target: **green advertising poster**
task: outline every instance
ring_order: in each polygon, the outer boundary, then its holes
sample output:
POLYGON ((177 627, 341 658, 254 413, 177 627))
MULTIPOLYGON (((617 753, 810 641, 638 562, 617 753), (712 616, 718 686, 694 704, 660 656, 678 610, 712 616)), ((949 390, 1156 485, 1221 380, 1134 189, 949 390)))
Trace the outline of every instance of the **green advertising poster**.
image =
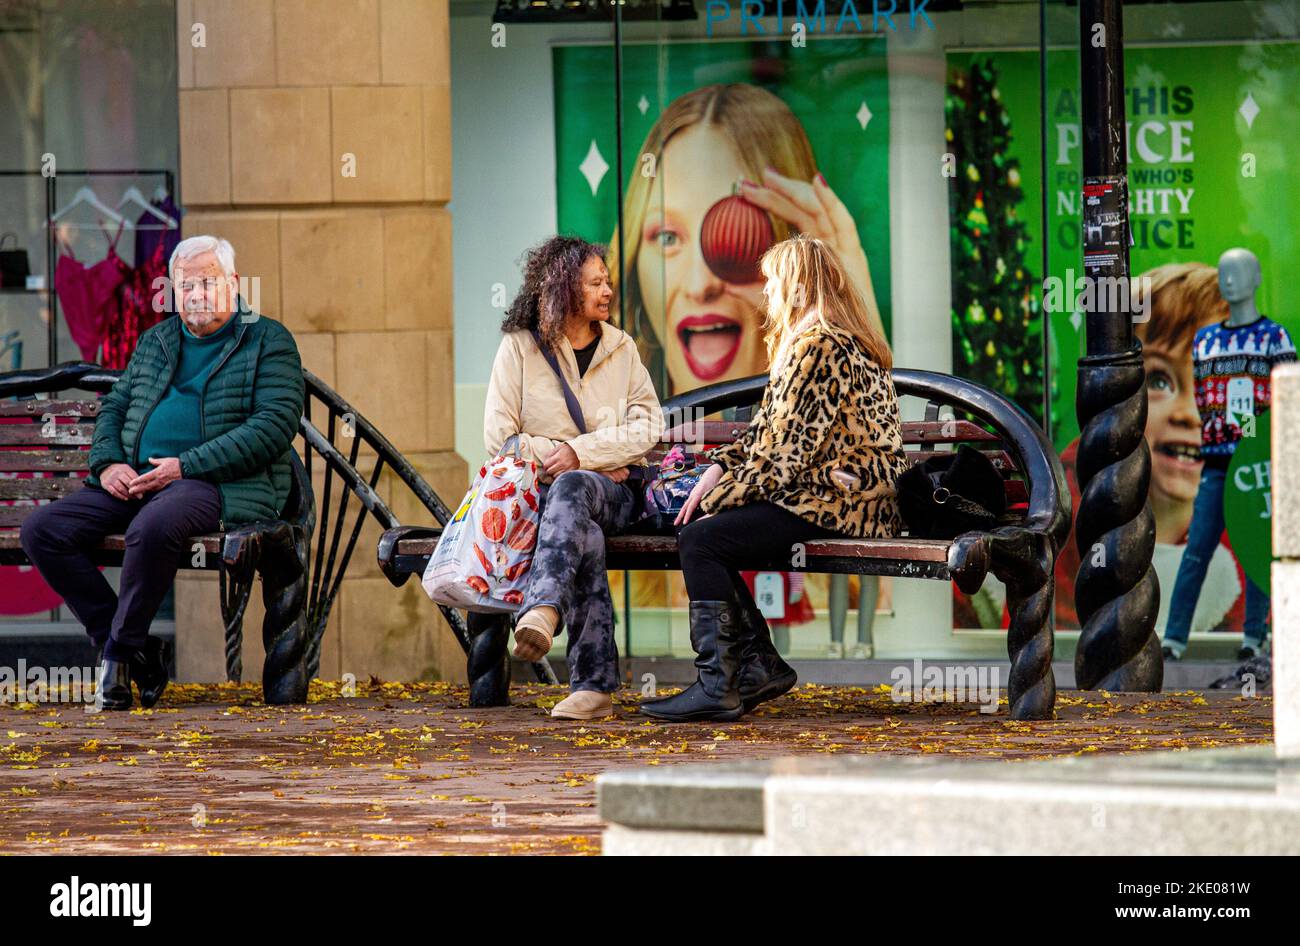
MULTIPOLYGON (((1300 186, 1286 164, 1300 123, 1300 47, 1292 43, 1192 46, 1125 46, 1132 274, 1138 275, 1164 264, 1197 262, 1215 266, 1222 251, 1239 246, 1251 250, 1261 261, 1264 280, 1257 298, 1258 308, 1294 333, 1300 328, 1300 301, 1287 278, 1300 250, 1300 186)), ((1014 208, 1028 240, 1027 270, 1064 281, 1082 275, 1080 237, 1081 148, 1078 53, 1074 49, 1049 51, 1047 66, 1047 186, 1048 272, 1041 274, 1043 233, 1040 158, 1040 54, 1036 51, 993 51, 949 56, 949 125, 953 124, 952 100, 976 96, 972 109, 1006 113, 1005 165, 1016 167, 1016 181, 990 180, 991 212, 1006 213, 996 196, 1016 186, 1014 208), (956 95, 958 81, 968 85, 965 95, 956 95)), ((1082 314, 1070 307, 1048 314, 1051 347, 1052 435, 1059 450, 1079 435, 1075 413, 1076 361, 1084 346, 1082 314)), ((954 371, 972 363, 959 346, 960 330, 954 333, 954 371)), ((968 157, 957 152, 957 175, 964 174, 968 157)), ((954 237, 954 270, 958 267, 961 248, 954 237)), ((1035 365, 1042 376, 1041 354, 1035 365)))
MULTIPOLYGON (((624 276, 617 276, 624 305, 623 327, 636 337, 663 397, 709 383, 766 372, 766 353, 761 341, 762 284, 754 266, 717 264, 756 259, 760 247, 728 245, 726 234, 747 231, 745 226, 705 228, 710 210, 726 210, 753 225, 754 207, 740 202, 733 191, 741 178, 761 181, 765 165, 808 187, 818 172, 852 215, 887 333, 890 325, 889 102, 885 40, 874 36, 810 42, 799 49, 789 43, 737 41, 625 44, 622 51, 622 180, 626 229, 624 276)), ((604 243, 613 241, 618 220, 618 189, 613 167, 617 153, 612 46, 558 46, 554 51, 558 231, 604 243)), ((778 239, 800 226, 767 210, 778 239)))
POLYGON ((1234 451, 1224 484, 1224 514, 1230 541, 1245 574, 1266 594, 1270 592, 1272 555, 1271 440, 1270 411, 1263 411, 1249 429, 1252 436, 1244 436, 1234 451))
MULTIPOLYGON (((558 46, 553 50, 558 231, 612 244, 618 223, 619 182, 623 188, 624 254, 611 253, 610 268, 619 288, 623 327, 632 334, 663 398, 711 383, 765 373, 769 365, 761 331, 766 309, 756 262, 767 244, 797 230, 825 238, 827 217, 795 221, 770 208, 758 208, 734 190, 742 177, 767 186, 767 165, 811 195, 817 174, 854 219, 856 233, 837 232, 833 248, 865 258, 886 333, 891 325, 891 280, 889 139, 889 81, 884 37, 812 39, 804 46, 771 40, 626 44, 622 47, 622 161, 618 172, 613 48, 606 45, 558 46)), ((784 618, 774 625, 778 640, 791 626, 812 620, 812 598, 825 602, 825 579, 783 576, 784 618)), ((686 606, 682 580, 640 572, 629 580, 632 607, 686 606)), ((621 576, 612 575, 615 600, 621 597, 621 576)))
MULTIPOLYGON (((1153 462, 1149 494, 1157 531, 1153 563, 1162 590, 1157 629, 1163 631, 1199 488, 1201 431, 1191 345, 1196 330, 1228 317, 1218 292, 1216 266, 1223 251, 1242 246, 1259 257, 1263 281, 1256 295, 1257 308, 1295 334, 1300 325, 1300 303, 1288 280, 1300 242, 1300 186, 1286 163, 1300 120, 1300 47, 1295 43, 1125 46, 1131 273, 1147 277, 1147 308, 1134 332, 1142 343, 1148 395, 1147 440, 1153 462)), ((1078 512, 1076 390, 1078 357, 1085 349, 1083 313, 1073 304, 1081 287, 1081 114, 1077 49, 1049 51, 1046 90, 1041 89, 1039 51, 962 52, 949 55, 945 118, 953 178, 949 186, 954 372, 1004 392, 1040 420, 1046 385, 1051 429, 1078 512), (1049 359, 1044 367, 1042 326, 1047 332, 1049 359), (1040 126, 1045 105, 1046 142, 1040 126)), ((1245 576, 1267 581, 1267 543, 1258 541, 1265 490, 1227 491, 1228 539, 1217 546, 1198 597, 1192 631, 1243 630, 1245 576)), ((1054 613, 1059 630, 1079 627, 1072 590, 1080 559, 1072 535, 1058 554, 1054 613)), ((959 594, 954 626, 998 626, 1003 607, 984 590, 969 603, 959 594)), ((1266 437, 1245 446, 1241 477, 1268 460, 1266 437)))

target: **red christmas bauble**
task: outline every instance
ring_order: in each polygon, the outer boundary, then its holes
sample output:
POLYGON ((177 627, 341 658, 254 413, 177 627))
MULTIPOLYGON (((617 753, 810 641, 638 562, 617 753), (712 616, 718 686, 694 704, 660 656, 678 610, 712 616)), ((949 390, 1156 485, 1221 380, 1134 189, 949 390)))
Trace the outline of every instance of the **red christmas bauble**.
POLYGON ((704 216, 700 236, 702 254, 711 271, 724 281, 736 284, 752 283, 762 279, 759 263, 762 256, 775 242, 774 228, 766 211, 739 195, 732 195, 716 202, 704 216))

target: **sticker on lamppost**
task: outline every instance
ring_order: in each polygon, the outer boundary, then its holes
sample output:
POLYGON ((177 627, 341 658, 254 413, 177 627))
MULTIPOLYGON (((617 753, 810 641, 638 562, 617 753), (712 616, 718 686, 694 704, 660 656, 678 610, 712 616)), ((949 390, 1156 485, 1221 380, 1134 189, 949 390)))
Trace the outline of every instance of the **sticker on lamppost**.
POLYGON ((1243 433, 1251 429, 1254 435, 1244 435, 1237 445, 1227 472, 1224 488, 1224 515, 1231 547, 1246 576, 1266 594, 1270 594, 1271 550, 1271 500, 1270 413, 1266 411, 1249 418, 1249 425, 1242 423, 1243 433))
POLYGON ((1087 276, 1104 275, 1114 272, 1118 268, 1126 237, 1127 178, 1122 175, 1085 177, 1083 191, 1084 266, 1087 276))

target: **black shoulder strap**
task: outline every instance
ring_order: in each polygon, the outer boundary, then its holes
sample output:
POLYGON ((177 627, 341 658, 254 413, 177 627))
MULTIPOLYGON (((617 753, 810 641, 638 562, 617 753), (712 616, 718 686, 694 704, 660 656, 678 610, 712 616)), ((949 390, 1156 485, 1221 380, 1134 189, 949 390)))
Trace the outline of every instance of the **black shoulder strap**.
POLYGON ((572 419, 580 434, 585 434, 587 431, 580 404, 572 391, 563 375, 556 355, 543 343, 538 331, 534 328, 531 333, 542 355, 554 372, 561 386, 566 405, 572 419))

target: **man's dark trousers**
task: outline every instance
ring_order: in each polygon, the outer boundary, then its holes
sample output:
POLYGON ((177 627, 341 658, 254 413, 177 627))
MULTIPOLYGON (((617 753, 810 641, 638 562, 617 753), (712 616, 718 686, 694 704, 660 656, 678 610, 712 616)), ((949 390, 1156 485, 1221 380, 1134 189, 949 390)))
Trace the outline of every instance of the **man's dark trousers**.
POLYGON ((22 548, 50 586, 61 596, 97 646, 105 645, 105 656, 123 661, 145 645, 150 625, 184 555, 190 556, 189 537, 217 531, 221 516, 219 488, 208 482, 182 478, 139 498, 121 500, 95 485, 39 508, 25 519, 21 532, 22 548), (125 533, 126 549, 122 566, 119 597, 86 552, 108 535, 125 533))

